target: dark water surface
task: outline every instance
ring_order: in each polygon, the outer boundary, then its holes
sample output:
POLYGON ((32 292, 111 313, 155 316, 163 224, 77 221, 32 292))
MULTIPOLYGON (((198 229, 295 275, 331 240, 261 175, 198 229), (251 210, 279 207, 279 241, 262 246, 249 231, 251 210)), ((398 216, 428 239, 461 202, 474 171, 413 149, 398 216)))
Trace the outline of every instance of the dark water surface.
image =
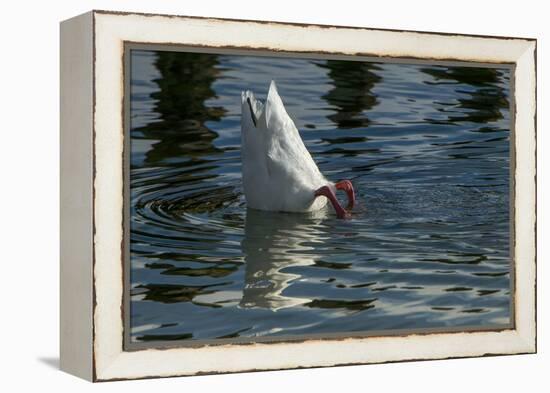
POLYGON ((131 52, 131 290, 131 341, 155 341, 359 332, 374 330, 503 325, 510 322, 509 200, 510 74, 508 69, 414 65, 144 51, 131 52), (330 208, 310 215, 247 211, 241 184, 240 143, 240 90, 251 89, 264 99, 271 79, 275 80, 288 111, 323 174, 330 180, 352 179, 359 201, 350 220, 338 220, 330 208))

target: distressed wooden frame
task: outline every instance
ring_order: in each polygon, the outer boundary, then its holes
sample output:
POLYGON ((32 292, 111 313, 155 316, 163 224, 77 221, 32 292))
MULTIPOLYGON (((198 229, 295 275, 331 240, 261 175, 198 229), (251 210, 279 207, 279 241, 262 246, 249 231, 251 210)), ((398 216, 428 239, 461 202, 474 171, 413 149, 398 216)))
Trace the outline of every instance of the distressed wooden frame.
POLYGON ((93 11, 61 23, 61 295, 61 369, 93 381, 342 365, 536 352, 536 39, 488 37, 419 32, 172 16, 93 11), (124 50, 129 43, 216 48, 220 49, 276 51, 350 56, 441 61, 463 61, 514 65, 515 70, 513 83, 515 108, 513 119, 515 134, 511 148, 515 158, 512 174, 513 202, 514 322, 510 328, 491 331, 461 331, 429 333, 412 332, 389 336, 316 338, 282 342, 229 343, 157 349, 152 348, 129 350, 124 345, 124 216, 123 212, 124 166, 124 50))

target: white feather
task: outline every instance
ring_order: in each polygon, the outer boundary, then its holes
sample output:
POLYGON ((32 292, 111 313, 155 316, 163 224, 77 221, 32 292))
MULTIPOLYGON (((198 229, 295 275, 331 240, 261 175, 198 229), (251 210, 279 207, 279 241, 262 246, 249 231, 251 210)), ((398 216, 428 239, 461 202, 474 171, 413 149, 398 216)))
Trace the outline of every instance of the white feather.
POLYGON ((319 210, 326 205, 327 199, 323 196, 315 198, 315 191, 325 185, 335 188, 321 173, 304 144, 294 123, 287 113, 278 92, 274 80, 270 85, 265 105, 255 98, 251 91, 242 92, 242 114, 241 118, 242 136, 241 156, 244 193, 249 208, 271 211, 304 212, 319 210), (249 111, 251 105, 253 114, 249 111))

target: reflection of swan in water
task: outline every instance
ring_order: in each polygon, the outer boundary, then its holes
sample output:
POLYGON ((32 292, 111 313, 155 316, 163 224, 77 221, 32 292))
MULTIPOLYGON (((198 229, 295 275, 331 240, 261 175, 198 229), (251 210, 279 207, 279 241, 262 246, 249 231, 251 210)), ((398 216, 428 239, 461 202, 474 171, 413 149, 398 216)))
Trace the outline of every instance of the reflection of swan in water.
POLYGON ((246 263, 245 282, 242 299, 239 306, 243 308, 265 308, 273 310, 290 307, 309 302, 311 299, 286 296, 282 293, 293 282, 301 277, 297 274, 285 272, 285 269, 296 266, 306 266, 314 264, 316 256, 313 243, 323 241, 326 234, 322 222, 328 211, 324 209, 305 215, 301 215, 267 212, 249 209, 246 214, 245 227, 245 236, 241 244, 246 263))

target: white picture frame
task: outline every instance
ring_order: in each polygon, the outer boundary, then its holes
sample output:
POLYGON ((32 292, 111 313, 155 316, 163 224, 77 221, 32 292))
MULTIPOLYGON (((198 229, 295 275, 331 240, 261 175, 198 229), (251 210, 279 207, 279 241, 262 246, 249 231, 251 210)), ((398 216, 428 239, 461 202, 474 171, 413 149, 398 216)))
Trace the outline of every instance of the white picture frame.
POLYGON ((536 39, 494 37, 328 26, 96 11, 92 11, 61 23, 61 330, 61 369, 90 381, 98 381, 327 366, 528 353, 536 351, 536 39), (315 338, 289 342, 207 345, 193 347, 149 348, 125 351, 124 342, 124 164, 124 52, 126 43, 185 46, 298 53, 317 53, 399 59, 513 64, 515 110, 513 121, 513 204, 514 323, 510 328, 491 331, 461 331, 362 337, 315 338))

